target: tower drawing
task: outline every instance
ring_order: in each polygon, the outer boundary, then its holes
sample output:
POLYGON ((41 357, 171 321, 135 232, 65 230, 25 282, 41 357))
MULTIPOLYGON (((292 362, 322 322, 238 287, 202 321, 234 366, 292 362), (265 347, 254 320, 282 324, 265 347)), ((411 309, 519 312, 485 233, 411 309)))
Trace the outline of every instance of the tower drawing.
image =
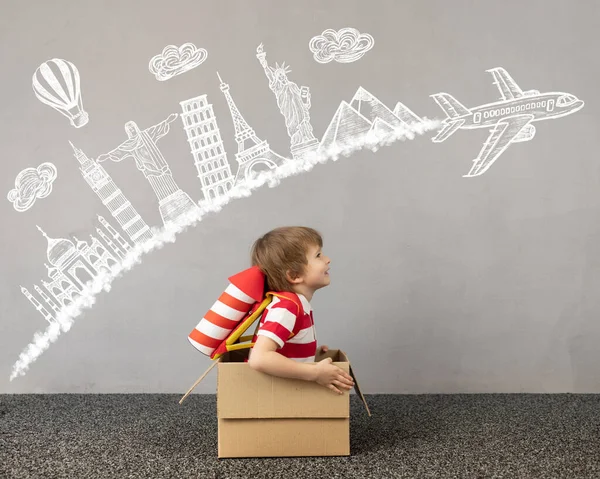
POLYGON ((291 160, 279 155, 272 151, 266 140, 259 139, 254 131, 244 119, 235 104, 229 91, 229 85, 223 82, 218 72, 217 74, 220 82, 220 89, 224 94, 230 110, 235 130, 235 137, 238 147, 238 151, 235 156, 239 166, 235 179, 235 185, 250 178, 255 168, 261 165, 267 167, 270 171, 291 160), (249 146, 245 145, 248 140, 249 146))
POLYGON ((118 244, 116 244, 103 232, 98 227, 96 230, 99 234, 103 235, 103 238, 112 249, 122 258, 125 257, 121 255, 125 255, 131 246, 106 220, 103 216, 97 215, 98 219, 101 224, 110 234, 114 238, 118 244))
POLYGON ((233 187, 234 181, 213 110, 212 105, 207 102, 207 94, 180 102, 182 110, 181 116, 198 174, 201 183, 204 200, 209 202, 219 196, 223 195, 233 187))
POLYGON ((40 312, 49 323, 56 321, 54 315, 49 312, 25 287, 21 286, 21 291, 34 306, 36 310, 40 312))
POLYGON ((70 142, 69 142, 80 165, 80 170, 85 180, 92 189, 98 196, 132 241, 136 243, 141 243, 154 237, 148 226, 137 212, 133 206, 126 198, 102 165, 88 157, 82 150, 77 148, 70 142))
POLYGON ((34 284, 34 288, 36 291, 42 298, 45 302, 51 306, 52 310, 57 314, 60 310, 55 301, 50 298, 39 286, 35 285, 34 284))

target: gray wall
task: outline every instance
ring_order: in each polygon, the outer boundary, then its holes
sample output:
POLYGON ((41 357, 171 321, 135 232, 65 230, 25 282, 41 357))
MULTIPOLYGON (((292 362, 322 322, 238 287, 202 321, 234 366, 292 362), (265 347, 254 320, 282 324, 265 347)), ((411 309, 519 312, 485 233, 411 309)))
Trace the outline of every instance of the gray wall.
MULTIPOLYGON (((6 198, 1 201, 0 393, 184 392, 211 362, 188 344, 187 335, 226 286, 226 277, 248 266, 251 241, 269 229, 284 224, 309 224, 324 233, 326 253, 332 257, 332 285, 314 295, 318 341, 347 350, 365 393, 548 392, 600 392, 600 203, 597 35, 600 13, 598 2, 538 1, 471 2, 241 1, 3 2, 0 20, 2 191, 8 195, 20 170, 52 161, 58 172, 51 194, 19 213, 6 198), (49 325, 19 290, 47 280, 47 243, 36 224, 53 237, 90 237, 98 225, 98 213, 119 227, 81 175, 68 141, 95 158, 125 141, 124 123, 133 119, 144 129, 181 110, 179 102, 205 93, 213 106, 232 170, 236 171, 233 123, 215 72, 226 81, 245 120, 280 154, 290 158, 288 133, 255 52, 262 41, 270 64, 285 62, 291 66, 290 80, 312 89, 311 121, 316 136, 321 139, 341 100, 349 101, 361 85, 391 108, 400 100, 420 116, 443 119, 445 115, 429 95, 447 91, 468 107, 499 100, 499 92, 488 69, 504 66, 523 90, 566 91, 585 101, 583 110, 555 121, 539 122, 534 140, 511 145, 483 176, 463 179, 488 135, 488 130, 459 131, 440 145, 430 141, 435 132, 319 165, 310 172, 285 179, 275 188, 264 187, 212 214, 128 271, 38 357, 24 374, 8 381, 21 352, 49 325), (40 64, 57 56, 77 65, 88 124, 76 130, 67 119, 35 97, 30 78, 40 64), (309 40, 327 28, 354 27, 373 36, 376 44, 358 62, 317 64, 308 47, 309 40), (198 67, 161 83, 148 71, 148 61, 166 46, 190 42, 208 51, 208 59, 198 67)), ((162 226, 155 195, 131 159, 103 165, 149 226, 162 226)), ((158 143, 179 186, 197 202, 203 195, 180 118, 158 143)), ((215 393, 215 371, 194 391, 215 393)))

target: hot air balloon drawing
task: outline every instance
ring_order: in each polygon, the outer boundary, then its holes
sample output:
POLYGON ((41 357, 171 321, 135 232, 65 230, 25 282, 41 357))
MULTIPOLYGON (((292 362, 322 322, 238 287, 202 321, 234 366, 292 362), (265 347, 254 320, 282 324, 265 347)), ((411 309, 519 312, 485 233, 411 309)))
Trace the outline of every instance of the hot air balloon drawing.
POLYGON ((80 78, 78 70, 73 63, 62 59, 54 58, 41 64, 35 72, 33 76, 33 89, 38 99, 58 111, 69 119, 72 126, 79 128, 88 123, 89 119, 88 113, 83 110, 83 106, 80 88, 80 78))

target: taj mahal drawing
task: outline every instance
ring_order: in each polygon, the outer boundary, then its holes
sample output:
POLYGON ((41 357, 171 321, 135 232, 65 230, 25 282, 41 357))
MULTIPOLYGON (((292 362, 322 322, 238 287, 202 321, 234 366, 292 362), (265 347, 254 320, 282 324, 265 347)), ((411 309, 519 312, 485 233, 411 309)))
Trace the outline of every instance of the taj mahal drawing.
POLYGON ((87 242, 75 237, 71 239, 49 237, 41 227, 36 226, 48 243, 46 253, 48 263, 44 263, 48 272, 48 280, 41 280, 43 288, 33 285, 38 297, 21 285, 21 291, 48 323, 57 322, 57 315, 62 308, 72 303, 83 290, 88 282, 92 280, 103 270, 109 271, 123 259, 132 245, 123 238, 102 216, 97 216, 100 224, 96 230, 98 237, 90 235, 91 241, 87 242))

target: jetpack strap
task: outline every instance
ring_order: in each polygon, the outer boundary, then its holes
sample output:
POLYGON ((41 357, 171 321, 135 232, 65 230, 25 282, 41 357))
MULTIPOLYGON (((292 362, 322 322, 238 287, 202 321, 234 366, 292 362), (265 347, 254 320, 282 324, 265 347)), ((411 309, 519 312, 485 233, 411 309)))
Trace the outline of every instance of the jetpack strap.
MULTIPOLYGON (((292 302, 296 305, 297 309, 296 314, 296 318, 304 314, 304 309, 301 301, 297 294, 292 292, 276 292, 270 291, 266 293, 267 297, 271 296, 275 296, 284 299, 286 299, 292 302)), ((288 339, 293 337, 295 335, 292 331, 288 339)))
POLYGON ((215 360, 228 351, 250 348, 254 346, 254 343, 241 343, 242 340, 253 339, 246 336, 242 336, 246 331, 263 312, 267 305, 272 301, 272 297, 267 296, 259 303, 257 303, 247 316, 247 317, 242 320, 234 330, 212 354, 211 359, 215 360))

